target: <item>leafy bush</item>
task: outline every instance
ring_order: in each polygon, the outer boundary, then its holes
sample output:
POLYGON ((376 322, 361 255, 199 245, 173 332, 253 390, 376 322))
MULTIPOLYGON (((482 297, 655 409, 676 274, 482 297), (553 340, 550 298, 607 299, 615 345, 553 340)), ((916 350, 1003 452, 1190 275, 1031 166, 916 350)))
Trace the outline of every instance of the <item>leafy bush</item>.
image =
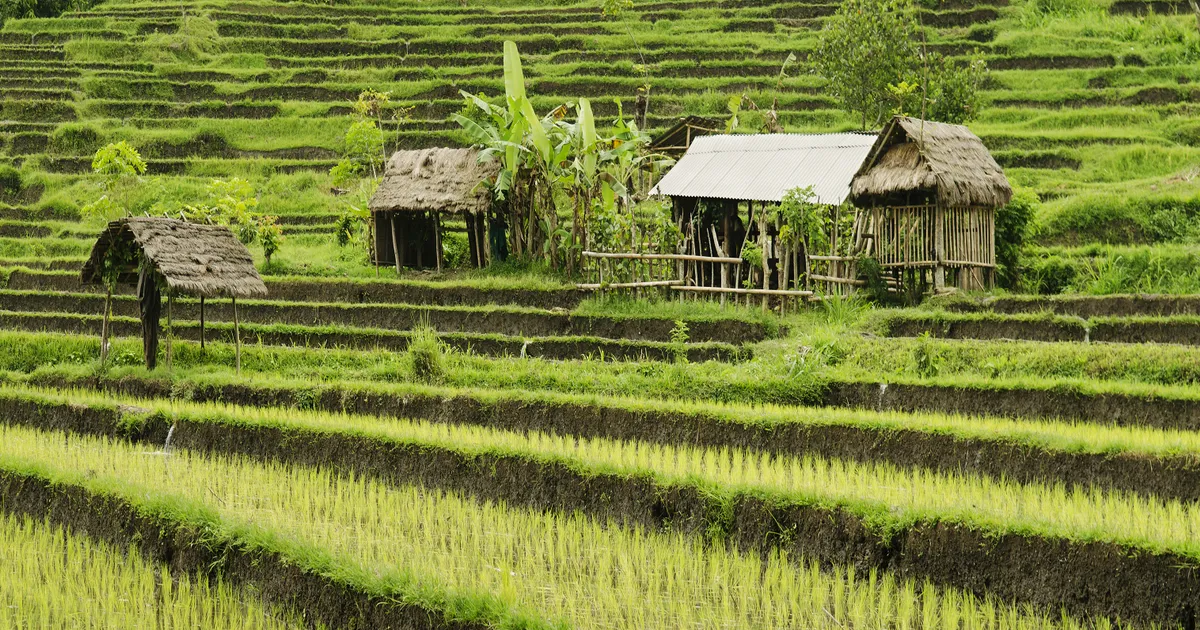
POLYGON ((81 11, 90 8, 99 2, 99 0, 4 0, 0 5, 0 24, 9 19, 36 17, 40 18, 57 17, 67 11, 81 11))
POLYGON ((1037 212, 1038 198, 1032 191, 1018 190, 1010 202, 996 211, 995 218, 995 240, 997 271, 997 283, 1003 288, 1016 289, 1020 282, 1021 251, 1030 232, 1031 224, 1037 212))
POLYGON ((1039 233, 1039 240, 1044 243, 1056 243, 1067 244, 1093 242, 1108 244, 1142 244, 1192 241, 1200 234, 1200 195, 1185 197, 1161 195, 1135 197, 1119 195, 1085 195, 1073 199, 1047 220, 1039 233))

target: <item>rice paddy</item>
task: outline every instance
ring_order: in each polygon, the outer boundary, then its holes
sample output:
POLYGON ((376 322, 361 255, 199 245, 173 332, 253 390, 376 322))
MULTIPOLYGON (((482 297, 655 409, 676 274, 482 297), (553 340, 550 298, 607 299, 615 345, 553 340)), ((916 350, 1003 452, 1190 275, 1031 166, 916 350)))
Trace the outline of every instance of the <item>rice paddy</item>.
MULTIPOLYGON (((1197 120, 1200 38, 1189 3, 1100 0, 919 1, 924 46, 958 61, 985 59, 979 116, 969 123, 1034 212, 1014 293, 941 297, 901 309, 832 296, 793 310, 680 299, 677 292, 590 295, 547 264, 520 260, 468 269, 466 221, 447 221, 445 271, 399 271, 369 263, 367 231, 356 226, 372 186, 335 180, 360 92, 389 93, 379 116, 385 150, 467 145, 462 94, 504 94, 503 42, 520 47, 529 99, 538 113, 587 97, 602 129, 649 94, 645 125, 653 135, 692 115, 744 134, 759 132, 771 102, 785 131, 820 133, 858 130, 807 63, 835 1, 638 1, 614 15, 596 3, 406 1, 84 0, 59 16, 8 16, 0 27, 0 628, 784 628, 873 629, 1194 628, 1200 604, 1200 272, 1200 124, 1197 120), (203 331, 198 300, 176 298, 157 370, 145 370, 133 287, 117 287, 106 364, 99 361, 104 289, 80 283, 80 270, 106 220, 88 205, 116 193, 134 214, 176 215, 238 181, 258 209, 277 216, 283 246, 267 261, 262 244, 249 245, 269 296, 252 300, 208 299, 203 331), (141 151, 148 170, 119 191, 91 172, 95 150, 123 140, 141 151), (733 121, 730 97, 747 97, 733 121)), ((631 212, 641 218, 662 209, 647 202, 631 212)))

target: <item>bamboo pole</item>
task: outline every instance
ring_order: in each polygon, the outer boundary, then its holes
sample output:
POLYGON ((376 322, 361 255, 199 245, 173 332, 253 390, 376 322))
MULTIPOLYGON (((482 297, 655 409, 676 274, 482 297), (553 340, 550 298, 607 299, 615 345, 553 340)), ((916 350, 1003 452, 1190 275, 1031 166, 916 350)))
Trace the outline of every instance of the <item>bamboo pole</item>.
POLYGON ((240 327, 236 301, 236 297, 231 297, 231 301, 233 313, 235 338, 235 370, 236 374, 240 375, 241 363, 241 352, 240 327))
POLYGON ((942 293, 945 289, 945 266, 943 261, 946 259, 945 220, 944 213, 940 205, 934 210, 934 256, 937 263, 934 272, 934 293, 942 293))

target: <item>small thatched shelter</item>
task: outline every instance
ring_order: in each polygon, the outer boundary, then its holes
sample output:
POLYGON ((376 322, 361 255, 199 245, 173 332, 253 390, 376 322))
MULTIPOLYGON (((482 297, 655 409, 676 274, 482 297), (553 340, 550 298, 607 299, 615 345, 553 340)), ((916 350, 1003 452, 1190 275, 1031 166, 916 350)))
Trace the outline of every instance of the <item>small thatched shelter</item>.
POLYGON ((879 136, 851 185, 851 200, 871 216, 869 253, 887 270, 933 269, 933 289, 943 290, 949 272, 951 283, 965 289, 982 288, 992 284, 995 266, 994 210, 1008 203, 1013 193, 1003 171, 978 137, 965 127, 898 116, 893 119, 879 136))
POLYGON ((720 133, 724 123, 720 119, 695 116, 687 116, 680 119, 672 126, 655 137, 649 146, 650 152, 663 154, 673 158, 679 158, 689 149, 693 141, 699 137, 720 133))
POLYGON ((142 317, 145 360, 148 368, 155 368, 162 290, 168 293, 168 320, 170 324, 170 302, 176 294, 201 297, 201 342, 204 343, 204 299, 226 297, 234 299, 235 333, 237 338, 236 298, 261 297, 267 295, 267 289, 256 269, 249 251, 226 226, 202 225, 164 217, 132 217, 111 222, 99 237, 81 272, 83 284, 109 284, 109 298, 105 304, 102 356, 106 355, 112 283, 137 284, 142 317))
POLYGON ((479 153, 472 149, 432 148, 396 152, 389 160, 381 183, 369 204, 374 230, 374 259, 377 264, 395 264, 398 273, 401 267, 442 267, 442 214, 462 215, 465 221, 471 262, 477 266, 485 266, 491 257, 489 216, 492 210, 492 197, 484 182, 494 181, 501 168, 495 160, 480 161, 479 153))

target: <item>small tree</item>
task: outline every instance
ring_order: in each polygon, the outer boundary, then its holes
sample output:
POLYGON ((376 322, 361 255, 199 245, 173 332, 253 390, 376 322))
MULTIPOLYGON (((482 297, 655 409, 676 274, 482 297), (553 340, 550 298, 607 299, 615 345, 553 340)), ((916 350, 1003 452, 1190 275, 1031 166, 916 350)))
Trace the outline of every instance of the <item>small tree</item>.
POLYGON ((826 22, 813 55, 813 70, 830 82, 829 89, 840 102, 842 108, 860 120, 863 129, 878 126, 890 114, 917 115, 929 119, 958 124, 974 119, 978 114, 981 103, 978 93, 987 70, 985 61, 978 55, 965 65, 956 63, 935 52, 926 52, 919 43, 921 27, 911 0, 847 0, 835 15, 826 22))
POLYGON ((93 173, 101 177, 104 194, 98 199, 84 206, 81 212, 86 216, 94 216, 112 220, 129 214, 128 198, 131 188, 146 171, 146 164, 136 149, 125 141, 107 144, 95 153, 92 164, 93 173))
POLYGON ((205 204, 185 206, 181 211, 182 219, 196 223, 229 226, 243 243, 249 245, 258 240, 262 245, 266 265, 270 265, 272 257, 285 239, 277 217, 257 212, 258 202, 257 192, 249 181, 239 178, 227 180, 213 180, 208 187, 209 198, 205 204))
POLYGON ((908 0, 845 0, 835 15, 829 18, 820 34, 813 56, 813 63, 816 73, 828 80, 830 92, 840 103, 842 108, 860 119, 862 129, 879 125, 890 112, 889 103, 893 100, 888 88, 914 75, 917 70, 919 31, 914 8, 908 0))

